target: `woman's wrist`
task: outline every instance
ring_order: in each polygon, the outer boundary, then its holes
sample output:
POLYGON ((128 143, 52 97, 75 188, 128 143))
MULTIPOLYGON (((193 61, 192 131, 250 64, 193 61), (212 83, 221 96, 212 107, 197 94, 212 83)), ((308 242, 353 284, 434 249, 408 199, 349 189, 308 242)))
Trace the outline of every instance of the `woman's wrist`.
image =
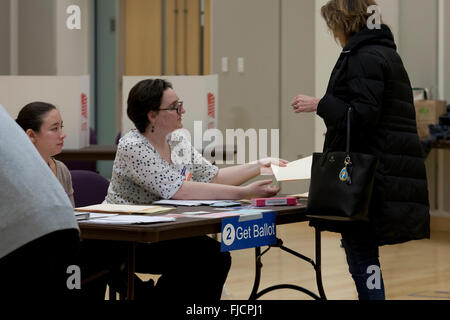
POLYGON ((321 100, 322 99, 316 99, 315 109, 317 109, 314 111, 317 111, 319 104, 321 100))
POLYGON ((261 174, 261 168, 265 166, 263 164, 260 160, 257 160, 251 163, 251 167, 250 169, 252 173, 252 176, 255 177, 261 174))
POLYGON ((246 186, 241 186, 240 189, 241 187, 241 192, 240 199, 250 199, 251 197, 251 192, 249 187, 248 185, 246 186))

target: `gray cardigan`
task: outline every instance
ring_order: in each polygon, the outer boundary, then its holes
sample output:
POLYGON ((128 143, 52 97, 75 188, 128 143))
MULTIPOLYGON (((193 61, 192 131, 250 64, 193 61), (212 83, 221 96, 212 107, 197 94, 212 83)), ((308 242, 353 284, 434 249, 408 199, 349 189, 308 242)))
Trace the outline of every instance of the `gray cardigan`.
POLYGON ((64 163, 55 159, 53 159, 56 165, 56 176, 59 181, 63 187, 67 195, 68 196, 73 207, 75 207, 74 198, 74 193, 70 171, 64 163))

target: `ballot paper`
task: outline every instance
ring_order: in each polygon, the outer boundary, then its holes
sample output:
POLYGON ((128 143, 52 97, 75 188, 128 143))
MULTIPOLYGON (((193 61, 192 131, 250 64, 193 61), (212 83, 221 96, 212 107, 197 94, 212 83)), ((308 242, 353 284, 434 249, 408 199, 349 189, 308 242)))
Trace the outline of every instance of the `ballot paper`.
POLYGON ((150 215, 164 213, 174 210, 173 208, 162 207, 160 206, 131 205, 111 204, 99 204, 83 207, 75 208, 75 211, 89 212, 108 213, 134 214, 132 213, 150 215))
MULTIPOLYGON (((190 217, 201 218, 226 218, 235 216, 246 217, 250 217, 255 216, 264 212, 267 212, 272 210, 266 209, 249 209, 245 208, 245 209, 236 210, 232 211, 221 212, 209 213, 193 215, 190 215, 190 217)), ((182 214, 171 214, 167 216, 175 217, 179 217, 184 215, 182 214)))
POLYGON ((92 219, 103 218, 115 216, 119 215, 117 214, 105 213, 97 213, 91 212, 90 215, 89 219, 92 220, 92 219))
POLYGON ((307 180, 311 178, 312 155, 308 157, 303 158, 296 161, 290 162, 285 167, 281 167, 273 165, 271 165, 272 170, 277 181, 288 181, 303 180, 307 180))
POLYGON ((213 205, 230 202, 227 200, 161 200, 153 202, 153 204, 160 205, 164 205, 183 206, 192 206, 213 205))
POLYGON ((198 211, 194 212, 185 212, 181 213, 181 215, 192 216, 197 215, 201 215, 208 214, 211 212, 203 211, 198 211))
POLYGON ((174 217, 156 216, 128 215, 122 215, 110 214, 112 215, 107 215, 93 219, 84 220, 90 224, 106 224, 123 225, 127 225, 131 224, 133 225, 150 224, 164 222, 171 222, 176 220, 174 217))
POLYGON ((74 212, 75 216, 77 221, 80 221, 89 219, 90 215, 90 212, 74 212))

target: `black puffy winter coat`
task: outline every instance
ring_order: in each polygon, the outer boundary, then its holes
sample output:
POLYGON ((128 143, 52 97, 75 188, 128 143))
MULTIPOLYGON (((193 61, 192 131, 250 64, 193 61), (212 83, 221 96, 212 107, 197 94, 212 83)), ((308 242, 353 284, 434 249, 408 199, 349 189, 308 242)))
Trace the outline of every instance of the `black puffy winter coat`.
POLYGON ((379 163, 375 177, 373 192, 369 211, 370 225, 376 236, 379 245, 399 243, 417 239, 430 238, 430 221, 427 182, 423 154, 417 132, 412 90, 409 78, 401 59, 397 52, 392 33, 386 25, 382 25, 381 29, 370 30, 365 28, 351 38, 344 48, 332 73, 327 92, 318 105, 317 114, 324 119, 327 129, 323 151, 345 151, 346 141, 346 111, 350 105, 353 109, 351 140, 351 151, 373 154, 378 157, 379 163))

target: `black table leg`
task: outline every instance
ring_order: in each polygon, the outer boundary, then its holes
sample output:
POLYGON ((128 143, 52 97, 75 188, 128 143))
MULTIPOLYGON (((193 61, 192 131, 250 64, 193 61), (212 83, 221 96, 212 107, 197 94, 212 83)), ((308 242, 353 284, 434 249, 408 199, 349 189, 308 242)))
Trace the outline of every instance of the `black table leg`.
POLYGON ((316 279, 317 285, 321 299, 325 300, 327 299, 325 293, 323 286, 322 280, 321 267, 321 231, 317 228, 319 227, 315 227, 315 245, 316 265, 315 263, 316 279))
POLYGON ((255 276, 253 288, 249 298, 249 300, 256 300, 257 298, 256 296, 258 292, 260 281, 262 264, 261 261, 261 248, 256 246, 255 251, 255 276))
POLYGON ((269 292, 280 289, 293 289, 304 293, 317 300, 326 300, 326 296, 323 288, 321 270, 321 231, 317 228, 315 228, 315 250, 316 262, 307 257, 284 246, 281 239, 277 239, 277 244, 271 246, 262 253, 260 247, 255 247, 255 278, 253 288, 249 298, 249 300, 255 300, 269 292), (307 289, 299 286, 288 284, 275 285, 258 292, 261 277, 262 257, 271 247, 278 247, 282 250, 299 258, 311 264, 315 270, 317 287, 319 292, 319 296, 307 289))
POLYGON ((128 246, 128 281, 127 296, 127 300, 134 300, 134 283, 135 263, 135 249, 136 245, 134 242, 130 242, 128 246))

